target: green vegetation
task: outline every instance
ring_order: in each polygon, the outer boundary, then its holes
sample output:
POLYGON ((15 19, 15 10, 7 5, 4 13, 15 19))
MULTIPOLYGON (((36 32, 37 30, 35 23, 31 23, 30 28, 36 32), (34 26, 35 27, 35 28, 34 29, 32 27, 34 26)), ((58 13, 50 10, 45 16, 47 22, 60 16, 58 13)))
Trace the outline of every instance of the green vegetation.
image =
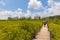
POLYGON ((33 19, 30 18, 32 17, 27 18, 27 19, 23 17, 23 18, 20 19, 16 17, 14 18, 10 18, 9 16, 8 20, 0 20, 0 40, 32 40, 37 32, 39 31, 42 26, 42 21, 45 20, 46 20, 48 24, 48 28, 51 33, 52 37, 51 35, 51 40, 60 40, 60 16, 56 15, 58 16, 45 17, 47 18, 40 19, 40 17, 38 17, 38 16, 33 19))
POLYGON ((52 34, 52 40, 60 40, 60 25, 56 24, 52 22, 50 22, 49 25, 49 30, 52 34))
POLYGON ((60 16, 53 16, 45 18, 47 20, 48 24, 49 31, 51 32, 51 39, 54 40, 60 40, 60 16))
POLYGON ((0 40, 32 40, 33 36, 40 30, 42 23, 42 21, 40 20, 0 20, 0 40))

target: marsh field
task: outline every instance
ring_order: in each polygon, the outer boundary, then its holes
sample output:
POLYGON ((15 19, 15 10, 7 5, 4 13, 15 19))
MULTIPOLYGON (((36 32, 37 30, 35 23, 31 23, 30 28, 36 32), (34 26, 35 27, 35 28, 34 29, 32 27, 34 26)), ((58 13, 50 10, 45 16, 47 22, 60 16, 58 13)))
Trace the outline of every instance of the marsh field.
POLYGON ((60 15, 59 17, 55 16, 50 17, 46 18, 38 20, 33 19, 27 20, 28 19, 18 20, 0 20, 0 40, 31 40, 35 37, 36 33, 38 33, 42 26, 43 22, 44 19, 48 20, 47 21, 48 26, 48 30, 49 30, 51 34, 50 38, 51 36, 51 40, 60 40, 60 15))
POLYGON ((32 40, 32 39, 35 35, 40 29, 42 24, 42 21, 40 20, 0 20, 0 40, 32 40))

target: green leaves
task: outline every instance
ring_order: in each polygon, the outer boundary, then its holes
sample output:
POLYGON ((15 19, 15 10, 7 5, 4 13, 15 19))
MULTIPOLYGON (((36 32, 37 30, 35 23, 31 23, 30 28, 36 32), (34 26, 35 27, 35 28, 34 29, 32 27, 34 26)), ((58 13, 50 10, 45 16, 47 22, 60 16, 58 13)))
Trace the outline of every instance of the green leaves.
POLYGON ((36 33, 40 30, 42 22, 41 20, 6 20, 2 21, 1 19, 0 24, 0 40, 32 40, 33 37, 35 33, 36 33))
POLYGON ((52 37, 52 40, 60 40, 60 25, 59 25, 59 22, 58 22, 59 20, 55 23, 53 20, 52 22, 49 22, 48 26, 49 25, 49 31, 51 31, 53 37, 52 37), (56 24, 57 23, 57 24, 56 24))

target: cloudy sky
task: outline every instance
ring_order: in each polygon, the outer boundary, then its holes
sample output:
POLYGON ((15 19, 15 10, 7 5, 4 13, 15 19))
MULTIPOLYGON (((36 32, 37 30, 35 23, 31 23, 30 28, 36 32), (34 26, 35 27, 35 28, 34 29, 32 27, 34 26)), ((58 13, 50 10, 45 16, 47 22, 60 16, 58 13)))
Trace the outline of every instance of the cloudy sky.
POLYGON ((7 19, 9 17, 24 17, 22 16, 27 17, 31 16, 33 19, 33 17, 39 15, 37 16, 43 17, 56 15, 60 15, 60 0, 0 0, 0 19, 7 19))

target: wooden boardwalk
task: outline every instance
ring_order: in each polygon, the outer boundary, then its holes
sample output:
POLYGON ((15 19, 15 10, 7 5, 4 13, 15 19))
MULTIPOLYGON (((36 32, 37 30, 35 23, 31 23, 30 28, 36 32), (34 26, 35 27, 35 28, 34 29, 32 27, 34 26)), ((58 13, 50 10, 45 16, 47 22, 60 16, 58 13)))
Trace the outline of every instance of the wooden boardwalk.
POLYGON ((36 37, 37 38, 32 40, 50 40, 50 32, 48 30, 47 23, 45 26, 43 25, 39 33, 37 33, 36 37))

